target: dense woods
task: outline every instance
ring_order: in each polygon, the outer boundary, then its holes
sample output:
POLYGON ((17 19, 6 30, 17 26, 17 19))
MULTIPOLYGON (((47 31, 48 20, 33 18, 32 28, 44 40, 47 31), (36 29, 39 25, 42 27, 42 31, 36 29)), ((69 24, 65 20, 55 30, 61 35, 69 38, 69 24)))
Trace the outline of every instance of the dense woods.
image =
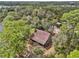
POLYGON ((13 4, 12 5, 8 2, 2 2, 3 5, 5 5, 0 8, 0 23, 2 24, 3 28, 3 29, 0 33, 0 57, 10 57, 8 58, 17 57, 36 57, 34 58, 40 57, 40 58, 44 57, 48 58, 46 57, 55 58, 70 58, 79 57, 79 9, 78 4, 79 2, 57 2, 59 4, 56 4, 56 2, 29 2, 30 3, 26 2, 23 3, 19 2, 17 3, 16 1, 15 5, 12 1, 13 4), (54 30, 53 27, 53 26, 57 26, 60 31, 57 35, 54 36, 51 34, 52 44, 51 48, 49 49, 48 50, 39 44, 35 43, 37 42, 32 42, 32 47, 28 47, 30 46, 30 41, 29 43, 32 34, 34 33, 36 29, 40 29, 50 33, 54 30), (65 3, 67 4, 64 4, 65 3), (63 6, 65 7, 62 7, 63 6), (71 7, 68 7, 69 6, 71 7), (48 53, 45 53, 46 52, 48 53))

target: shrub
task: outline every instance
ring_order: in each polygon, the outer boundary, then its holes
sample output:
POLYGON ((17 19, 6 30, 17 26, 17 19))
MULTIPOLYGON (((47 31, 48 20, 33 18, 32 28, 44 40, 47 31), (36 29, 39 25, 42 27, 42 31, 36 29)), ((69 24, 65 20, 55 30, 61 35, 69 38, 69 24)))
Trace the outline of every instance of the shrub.
POLYGON ((6 15, 14 17, 14 20, 17 20, 21 19, 22 15, 21 17, 18 13, 14 11, 15 12, 8 12, 8 14, 6 15))
POLYGON ((33 50, 36 55, 43 55, 43 50, 40 48, 36 48, 33 50))
POLYGON ((61 19, 62 21, 66 21, 61 23, 63 24, 61 28, 62 29, 64 29, 62 30, 67 32, 67 30, 72 29, 74 29, 76 26, 79 20, 78 21, 79 17, 79 12, 78 14, 79 10, 78 8, 77 10, 71 11, 68 13, 64 13, 61 19))
POLYGON ((77 50, 72 50, 74 51, 70 52, 69 56, 68 54, 67 57, 70 58, 79 58, 79 51, 77 50))
POLYGON ((63 26, 60 28, 63 29, 65 27, 66 27, 63 31, 71 29, 74 29, 76 26, 79 20, 78 21, 79 17, 79 12, 78 14, 79 10, 78 8, 77 10, 71 11, 68 13, 64 13, 61 19, 62 21, 66 21, 64 22, 66 23, 62 22, 63 26), (66 26, 64 26, 64 25, 65 25, 66 26))
POLYGON ((65 55, 63 54, 57 54, 56 53, 55 58, 65 58, 65 55))

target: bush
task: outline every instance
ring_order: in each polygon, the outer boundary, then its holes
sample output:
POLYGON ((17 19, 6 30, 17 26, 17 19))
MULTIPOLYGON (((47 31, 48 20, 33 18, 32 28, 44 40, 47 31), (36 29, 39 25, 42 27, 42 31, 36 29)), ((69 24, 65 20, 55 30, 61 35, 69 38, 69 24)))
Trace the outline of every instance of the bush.
POLYGON ((35 48, 34 51, 35 54, 38 55, 43 55, 43 50, 40 48, 35 48))
POLYGON ((14 17, 14 20, 17 20, 21 19, 22 15, 21 17, 18 13, 14 11, 15 12, 8 12, 8 14, 6 15, 14 17))
POLYGON ((78 21, 79 17, 79 12, 78 14, 79 10, 78 8, 77 10, 71 11, 68 13, 64 13, 61 19, 63 21, 62 24, 63 24, 61 28, 64 32, 67 32, 67 30, 72 29, 74 29, 76 26, 79 20, 78 21))
POLYGON ((79 51, 77 50, 73 50, 75 51, 70 52, 69 56, 68 54, 67 57, 70 58, 79 58, 79 51))
POLYGON ((4 28, 2 33, 0 33, 0 45, 1 43, 0 48, 0 57, 15 57, 17 53, 18 54, 21 53, 23 50, 25 46, 25 42, 24 38, 26 35, 26 38, 29 38, 29 34, 30 36, 33 31, 33 28, 29 25, 23 20, 19 20, 15 21, 17 20, 13 20, 6 18, 5 19, 3 22, 3 24, 4 28))
POLYGON ((56 53, 55 58, 65 58, 65 55, 63 54, 57 54, 56 53))

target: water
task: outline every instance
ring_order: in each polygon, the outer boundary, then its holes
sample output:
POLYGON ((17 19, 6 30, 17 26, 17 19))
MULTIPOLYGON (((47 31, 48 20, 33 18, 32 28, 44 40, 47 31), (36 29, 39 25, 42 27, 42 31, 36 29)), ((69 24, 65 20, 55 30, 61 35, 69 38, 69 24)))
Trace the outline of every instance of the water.
POLYGON ((0 23, 0 32, 2 32, 3 28, 2 23, 0 23))

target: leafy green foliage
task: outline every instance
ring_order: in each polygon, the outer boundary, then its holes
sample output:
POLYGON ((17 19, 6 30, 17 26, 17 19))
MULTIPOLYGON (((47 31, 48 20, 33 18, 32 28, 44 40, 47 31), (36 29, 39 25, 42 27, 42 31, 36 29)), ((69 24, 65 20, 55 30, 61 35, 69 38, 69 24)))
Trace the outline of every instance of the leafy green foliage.
POLYGON ((65 30, 74 29, 75 28, 79 20, 78 21, 79 17, 79 12, 78 14, 79 10, 78 8, 77 10, 71 11, 68 13, 64 13, 61 19, 63 22, 62 21, 63 25, 61 28, 64 30, 62 31, 68 32, 65 30), (65 27, 65 28, 64 29, 64 27, 65 27))
POLYGON ((64 13, 61 19, 62 23, 61 29, 64 34, 66 34, 68 40, 66 42, 66 48, 65 48, 67 52, 65 53, 69 54, 68 53, 76 48, 79 49, 78 45, 79 47, 79 22, 78 24, 79 20, 78 21, 79 17, 79 9, 71 11, 68 13, 64 13))
MULTIPOLYGON (((25 42, 24 37, 30 38, 28 37, 32 34, 33 30, 33 29, 30 25, 26 24, 28 23, 23 20, 17 20, 19 21, 12 20, 8 18, 5 18, 3 22, 3 25, 4 27, 3 31, 0 35, 0 45, 1 43, 0 50, 0 57, 15 57, 17 53, 18 54, 21 53, 25 46, 25 42)), ((26 38, 26 40, 27 40, 27 39, 26 38)))
POLYGON ((68 54, 67 57, 70 58, 79 58, 79 51, 77 50, 73 50, 75 51, 70 52, 69 56, 68 54))
POLYGON ((56 53, 55 58, 65 58, 65 55, 63 54, 57 54, 56 53))
POLYGON ((35 54, 38 55, 43 55, 43 50, 40 48, 35 48, 34 51, 35 54))

